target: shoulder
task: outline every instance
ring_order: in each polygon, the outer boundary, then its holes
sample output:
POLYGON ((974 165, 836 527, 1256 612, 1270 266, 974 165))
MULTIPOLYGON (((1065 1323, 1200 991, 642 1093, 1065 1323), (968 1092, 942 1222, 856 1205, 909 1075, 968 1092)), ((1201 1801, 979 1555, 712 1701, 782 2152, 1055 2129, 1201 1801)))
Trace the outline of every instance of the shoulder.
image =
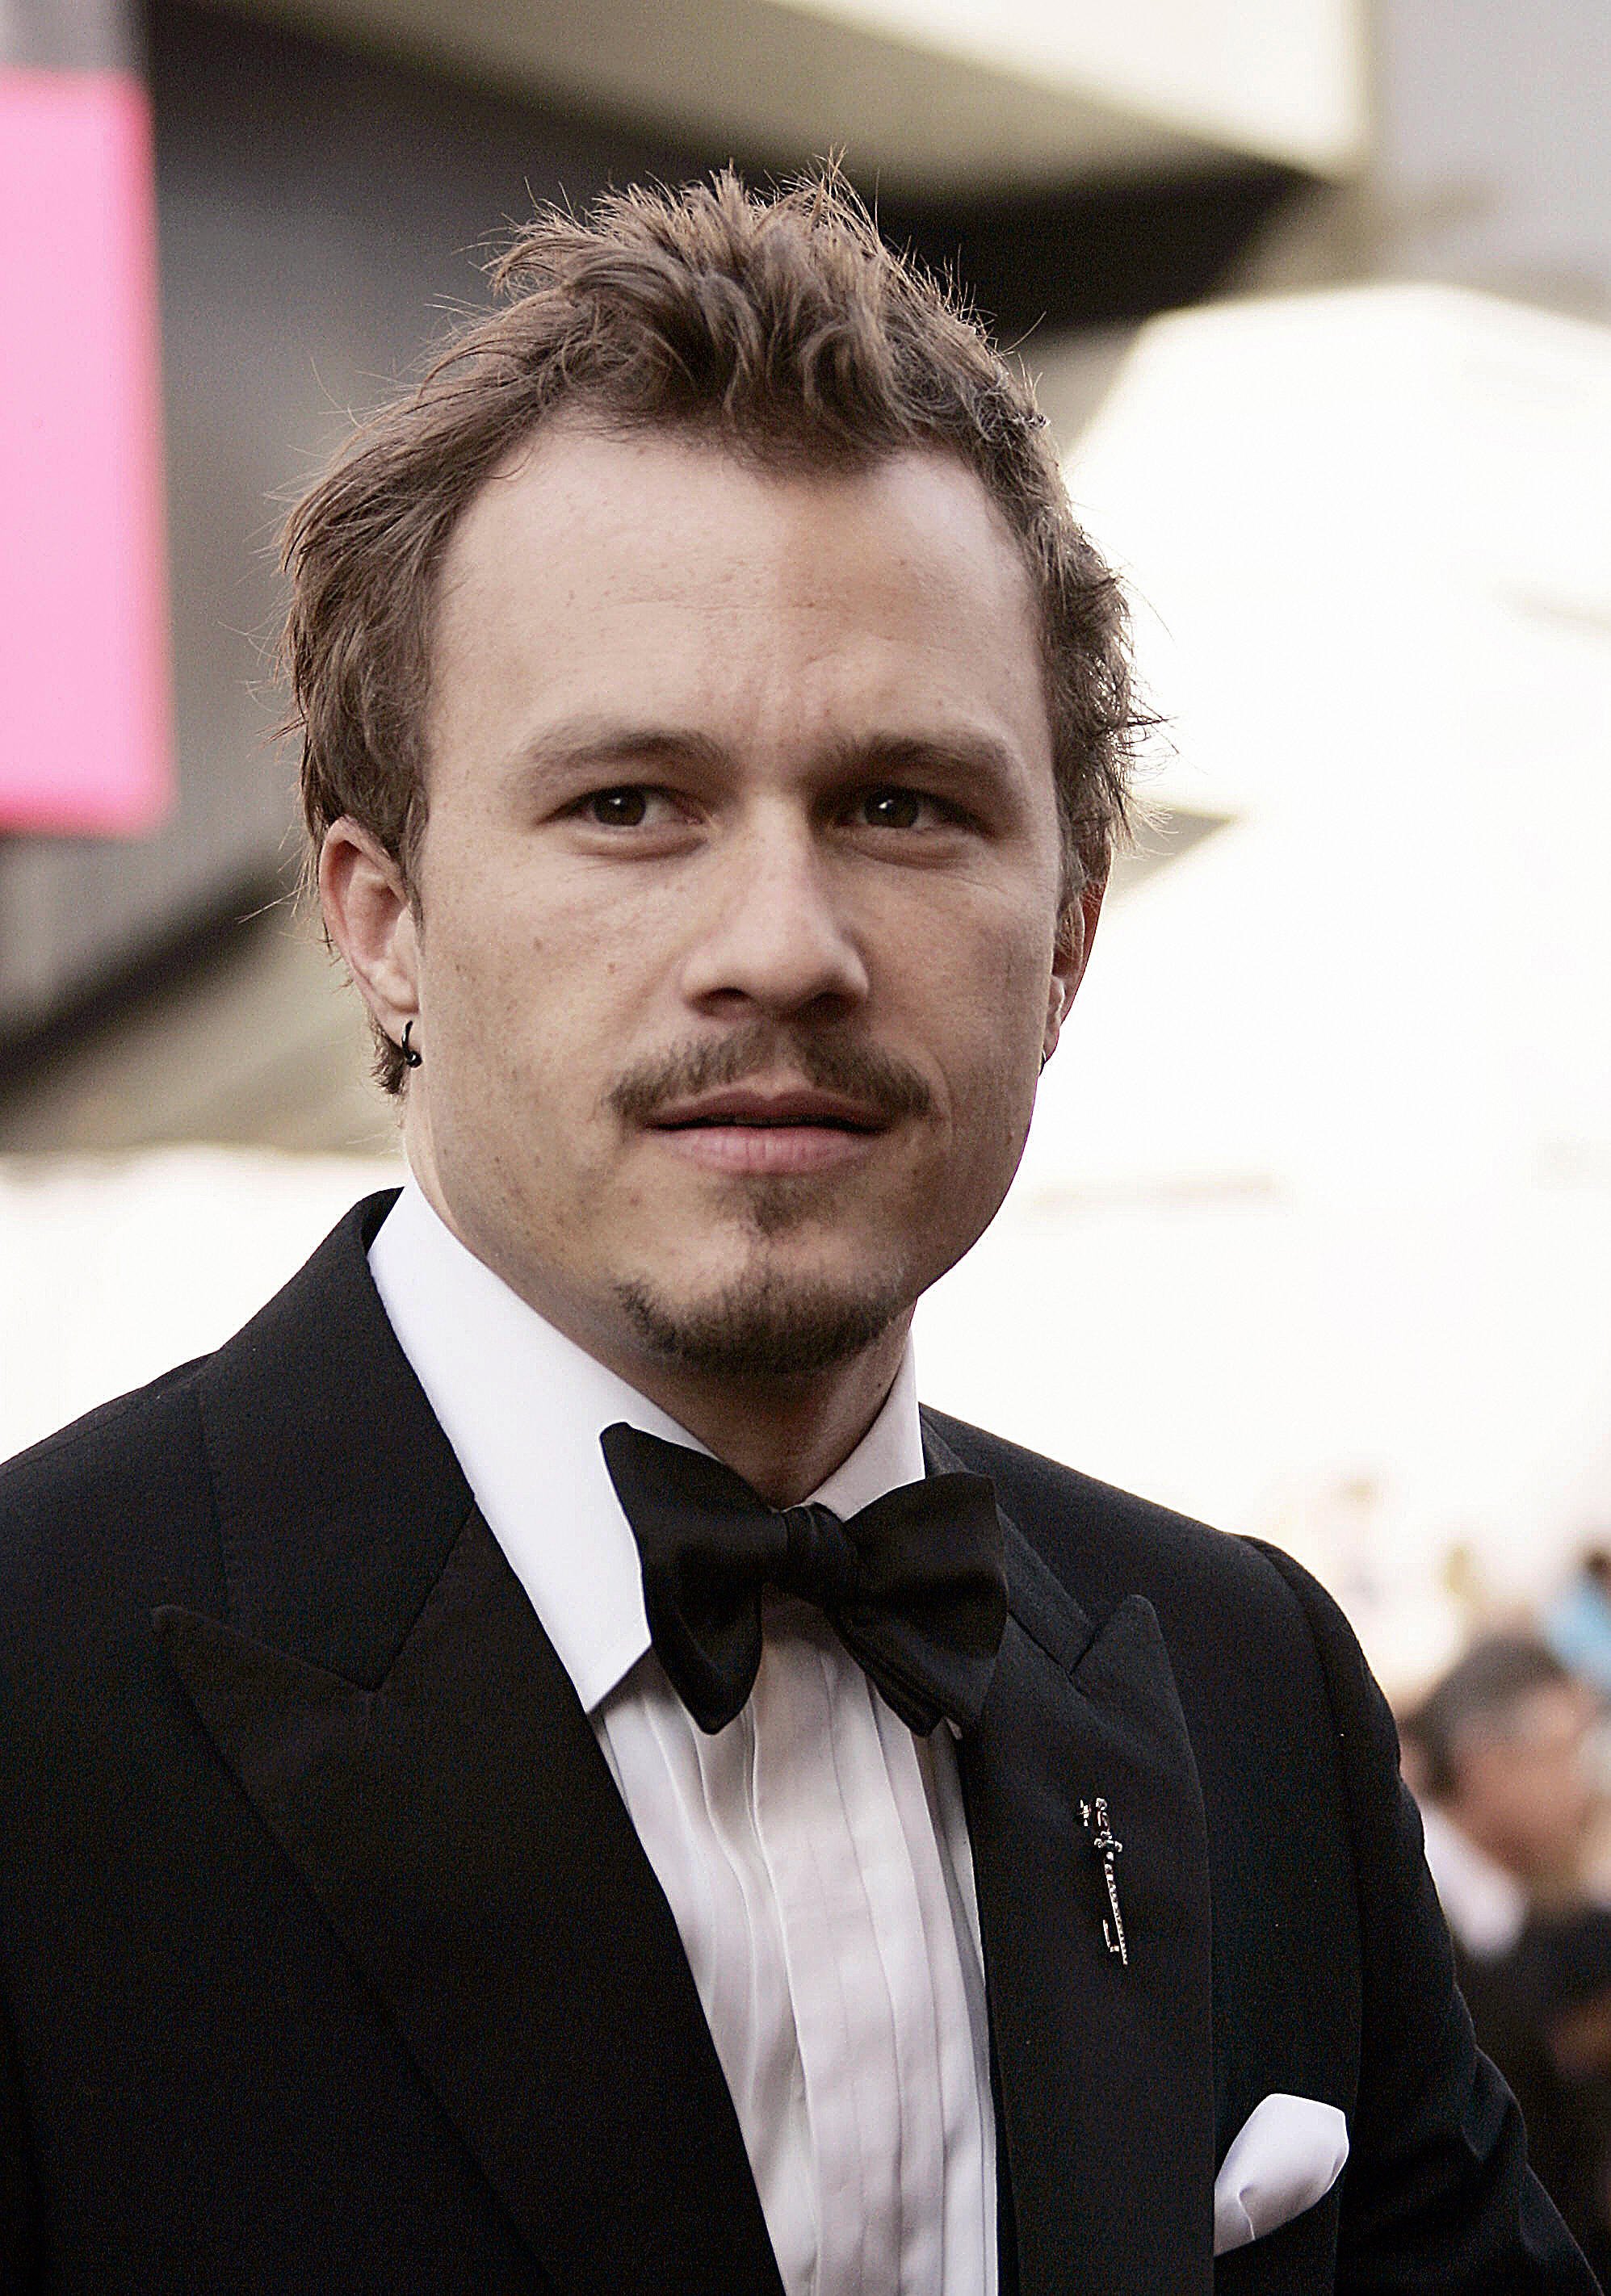
POLYGON ((925 1410, 925 1418, 965 1466, 990 1477, 1002 1510, 1081 1604, 1099 1618, 1129 1595, 1143 1594, 1156 1608, 1173 1652, 1183 1636, 1193 1643, 1232 1631, 1244 1644, 1250 1630, 1313 1646, 1308 1603, 1328 1600, 1299 1565, 1257 1542, 1225 1532, 941 1414, 925 1410))
POLYGON ((0 1465, 0 1524, 10 1536, 28 1524, 83 1509, 114 1496, 128 1499, 155 1496, 172 1482, 174 1470, 197 1439, 197 1381, 213 1358, 203 1357, 177 1366, 141 1388, 106 1402, 0 1465))
POLYGON ((160 1603, 219 1609, 226 1604, 218 1479, 226 1465, 250 1455, 259 1483, 276 1496, 317 1478, 316 1444, 339 1447, 342 1397, 369 1376, 388 1326, 367 1272, 366 1248, 394 1196, 389 1191, 357 1203, 291 1281, 223 1346, 103 1406, 0 1467, 0 1666, 22 1637, 55 1634, 64 1646, 92 1647, 96 1632, 149 1627, 150 1609, 160 1603))
POLYGON ((210 1358, 201 1358, 96 1410, 0 1466, 0 1660, 11 1673, 29 1652, 91 1656, 131 1623, 144 1628, 153 1603, 190 1598, 218 1583, 211 1496, 197 1400, 199 1377, 210 1358))
POLYGON ((965 1466, 990 1476, 1002 1510, 1096 1627, 1132 1595, 1147 1598, 1156 1615, 1211 1805, 1237 1799, 1253 1775, 1272 1795, 1278 1774, 1289 1783, 1284 1803, 1327 1809, 1345 1826, 1361 1802, 1379 1808, 1387 1786, 1396 1789, 1397 1741, 1389 1712, 1343 1613, 1317 1581, 1289 1556, 1257 1540, 1224 1532, 941 1414, 925 1414, 935 1431, 965 1466))

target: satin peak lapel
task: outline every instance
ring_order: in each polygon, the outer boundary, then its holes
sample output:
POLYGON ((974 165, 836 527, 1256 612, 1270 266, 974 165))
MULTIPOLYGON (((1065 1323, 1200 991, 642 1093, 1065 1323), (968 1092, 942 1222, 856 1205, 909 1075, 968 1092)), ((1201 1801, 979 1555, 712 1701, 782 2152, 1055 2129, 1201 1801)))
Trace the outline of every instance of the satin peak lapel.
POLYGON ((648 2288, 670 2296, 782 2296, 741 2134, 674 1923, 569 1681, 489 1529, 472 1512, 430 1596, 380 1686, 371 1691, 213 1620, 174 1609, 156 1613, 156 1625, 203 1726, 392 2016, 407 2048, 559 2289, 596 2296, 648 2288))
MULTIPOLYGON (((1139 1595, 1122 1600, 1097 1633, 1057 1579, 1005 1516, 1010 1617, 982 1721, 958 1749, 975 1874, 1023 2296, 1208 2296, 1212 2287, 1214 2120, 1211 2013, 1210 1904, 1205 1824, 1195 1761, 1155 1612, 1139 1595), (1100 1841, 1099 1797, 1121 1847, 1112 1857, 1128 1959, 1120 1958, 1100 1841)), ((957 1464, 929 1432, 930 1459, 957 1464)))

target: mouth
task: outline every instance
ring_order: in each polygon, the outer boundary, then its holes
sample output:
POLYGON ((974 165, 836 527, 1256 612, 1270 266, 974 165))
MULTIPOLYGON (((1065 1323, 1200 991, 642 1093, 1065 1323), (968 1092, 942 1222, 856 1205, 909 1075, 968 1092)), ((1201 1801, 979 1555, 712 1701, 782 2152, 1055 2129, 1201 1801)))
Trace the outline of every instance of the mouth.
POLYGON ((829 1171, 864 1160, 890 1126, 884 1114, 851 1097, 807 1087, 772 1089, 752 1086, 731 1087, 669 1103, 650 1119, 645 1128, 684 1160, 711 1171, 741 1175, 793 1175, 829 1171))

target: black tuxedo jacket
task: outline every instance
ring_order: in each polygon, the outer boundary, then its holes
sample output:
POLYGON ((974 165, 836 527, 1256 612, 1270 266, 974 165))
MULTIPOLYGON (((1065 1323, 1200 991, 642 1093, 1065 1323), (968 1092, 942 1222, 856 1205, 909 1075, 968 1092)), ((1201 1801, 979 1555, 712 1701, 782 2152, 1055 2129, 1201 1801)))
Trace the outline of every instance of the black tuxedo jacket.
MULTIPOLYGON (((295 1281, 226 1348, 86 1420, 0 1472, 0 2283, 69 2296, 481 2296, 559 2289, 582 2296, 777 2296, 779 2284, 741 2137, 675 1926, 568 1680, 484 1522, 382 1314, 363 1254, 389 1198, 358 1207, 295 1281)), ((960 1751, 986 1960, 1004 2172, 1004 2286, 1033 2296, 1303 2296, 1303 2291, 1588 2292, 1594 2284, 1526 2169, 1516 2108, 1472 2042, 1382 1704, 1337 1611, 1290 1561, 1193 1525, 950 1421, 928 1422, 932 1461, 990 1474, 1007 1524, 1011 1616, 985 1714, 960 1751), (1348 2115, 1352 2165, 1327 2201, 1215 2266, 1211 2185, 1225 2145, 1263 2095, 1278 2090, 1331 2102, 1348 2115), (1100 1794, 1120 1835, 1129 1967, 1104 1946, 1102 1877, 1079 1806, 1100 1794)))

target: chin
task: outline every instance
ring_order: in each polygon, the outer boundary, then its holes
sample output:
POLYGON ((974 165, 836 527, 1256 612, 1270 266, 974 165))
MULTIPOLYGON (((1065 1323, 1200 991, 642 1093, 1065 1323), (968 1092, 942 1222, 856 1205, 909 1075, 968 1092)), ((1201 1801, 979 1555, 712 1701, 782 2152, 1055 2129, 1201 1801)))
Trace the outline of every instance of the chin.
POLYGON ((736 1277, 719 1290, 693 1296, 643 1278, 618 1284, 616 1300, 648 1354, 686 1370, 724 1379, 774 1381, 810 1377, 858 1357, 882 1337, 911 1304, 903 1282, 836 1281, 823 1274, 793 1274, 776 1269, 736 1277))

